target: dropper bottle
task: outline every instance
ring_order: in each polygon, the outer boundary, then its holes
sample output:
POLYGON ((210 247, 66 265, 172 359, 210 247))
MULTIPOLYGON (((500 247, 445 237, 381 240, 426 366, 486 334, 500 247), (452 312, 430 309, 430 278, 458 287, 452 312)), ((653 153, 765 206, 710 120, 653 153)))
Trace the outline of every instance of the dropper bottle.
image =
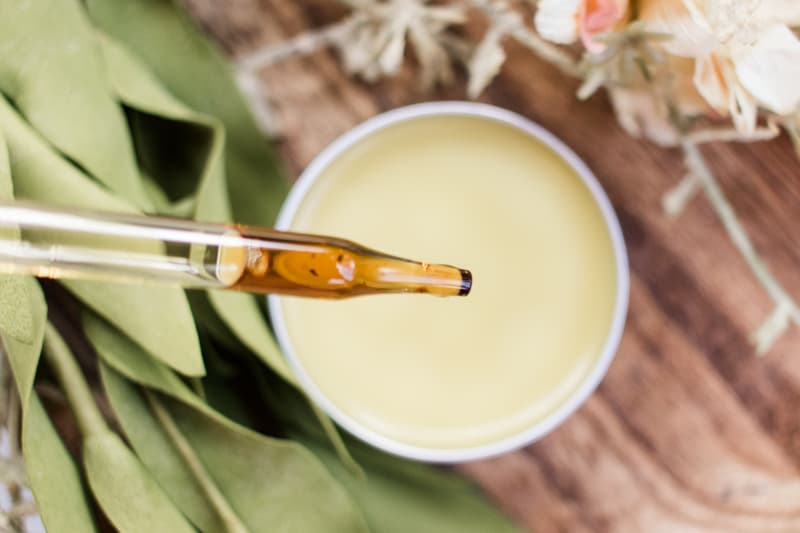
POLYGON ((440 296, 467 295, 473 282, 468 271, 449 266, 412 261, 380 253, 343 239, 294 233, 240 225, 207 224, 177 219, 56 208, 24 202, 0 202, 0 273, 29 274, 45 278, 94 280, 133 283, 165 283, 191 288, 207 288, 335 299, 361 295, 389 293, 426 293, 440 296))

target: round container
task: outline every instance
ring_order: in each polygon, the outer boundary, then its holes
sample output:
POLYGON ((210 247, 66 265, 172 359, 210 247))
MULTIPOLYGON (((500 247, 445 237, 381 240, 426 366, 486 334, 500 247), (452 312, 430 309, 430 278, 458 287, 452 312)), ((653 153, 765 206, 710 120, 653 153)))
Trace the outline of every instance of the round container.
MULTIPOLYGON (((295 216, 311 187, 327 167, 345 151, 360 140, 388 126, 422 117, 455 116, 477 117, 511 126, 535 139, 557 154, 577 175, 589 190, 604 219, 610 237, 616 269, 616 289, 610 325, 602 349, 588 372, 566 400, 537 422, 517 434, 492 442, 464 448, 447 449, 422 447, 397 441, 378 433, 355 420, 336 405, 324 394, 303 366, 290 338, 279 296, 268 296, 271 319, 280 346, 304 390, 340 426, 362 440, 386 452, 412 459, 429 462, 450 463, 482 459, 507 452, 532 443, 558 426, 586 400, 603 378, 615 355, 623 329, 628 304, 629 274, 626 250, 618 220, 608 199, 597 179, 576 154, 552 134, 538 125, 515 113, 489 105, 469 102, 433 102, 414 105, 393 110, 372 118, 345 133, 320 153, 300 176, 286 200, 276 223, 277 229, 290 230, 295 216)), ((474 281, 480 285, 480 277, 474 281)))

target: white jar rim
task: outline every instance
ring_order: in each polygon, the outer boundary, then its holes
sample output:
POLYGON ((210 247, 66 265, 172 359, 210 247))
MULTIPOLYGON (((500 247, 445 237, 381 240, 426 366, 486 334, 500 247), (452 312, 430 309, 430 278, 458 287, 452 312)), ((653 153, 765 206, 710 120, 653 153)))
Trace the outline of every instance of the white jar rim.
POLYGON ((498 441, 465 448, 444 449, 415 446, 393 440, 366 427, 345 413, 326 397, 301 365, 292 345, 279 297, 275 295, 267 296, 270 317, 280 348, 304 390, 339 426, 360 439, 388 453, 420 461, 439 463, 454 463, 483 459, 518 449, 540 439, 561 424, 586 401, 606 374, 615 355, 623 332, 628 305, 630 280, 627 254, 623 236, 617 217, 607 196, 597 179, 581 159, 560 140, 544 128, 519 114, 491 105, 473 102, 445 101, 418 104, 394 109, 371 118, 351 129, 332 142, 311 162, 298 179, 284 202, 276 222, 276 229, 289 230, 296 214, 311 187, 327 167, 346 150, 362 139, 383 128, 417 118, 437 116, 462 116, 483 118, 509 125, 539 141, 559 155, 586 185, 601 212, 611 239, 616 269, 616 290, 612 320, 601 352, 590 370, 575 390, 559 407, 527 429, 498 441))

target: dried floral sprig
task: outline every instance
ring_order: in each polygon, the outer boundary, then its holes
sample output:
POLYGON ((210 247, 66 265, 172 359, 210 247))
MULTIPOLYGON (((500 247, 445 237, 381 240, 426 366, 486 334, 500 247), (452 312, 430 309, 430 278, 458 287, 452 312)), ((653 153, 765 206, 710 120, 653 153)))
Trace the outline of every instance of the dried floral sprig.
POLYGON ((758 281, 765 289, 775 306, 773 311, 751 335, 750 340, 755 344, 758 355, 764 355, 787 329, 790 321, 800 326, 800 307, 774 277, 767 266, 757 253, 746 232, 738 220, 732 207, 725 197, 716 179, 701 154, 696 144, 685 141, 682 146, 687 166, 692 176, 699 182, 731 240, 747 263, 751 271, 758 281))
POLYGON ((578 75, 577 63, 571 55, 543 39, 531 29, 508 2, 493 0, 473 0, 457 1, 446 4, 434 4, 427 0, 337 0, 352 9, 344 19, 330 25, 298 35, 283 42, 265 46, 241 57, 236 64, 241 79, 275 63, 296 55, 307 55, 323 48, 332 48, 337 51, 347 72, 369 81, 395 73, 400 66, 408 41, 420 66, 421 85, 425 88, 437 82, 447 83, 452 80, 452 63, 463 62, 478 81, 471 82, 471 93, 474 97, 491 81, 505 58, 500 42, 506 37, 510 37, 555 65, 567 74, 578 75), (482 13, 489 24, 481 41, 475 46, 446 31, 466 23, 466 14, 470 9, 482 13))
POLYGON ((443 5, 431 4, 426 0, 340 0, 351 9, 351 13, 341 21, 318 30, 302 34, 285 42, 258 50, 240 59, 237 66, 240 73, 252 72, 293 55, 304 55, 325 47, 333 47, 338 53, 347 72, 368 81, 374 81, 381 77, 394 74, 400 69, 408 40, 411 44, 420 66, 420 77, 425 88, 437 82, 449 82, 452 78, 450 55, 446 46, 442 41, 442 34, 448 27, 466 22, 463 5, 443 5))
POLYGON ((800 40, 790 28, 800 25, 800 3, 780 0, 609 0, 602 2, 578 0, 527 0, 538 6, 531 28, 519 8, 524 3, 501 0, 453 0, 446 4, 417 0, 339 0, 352 10, 342 21, 257 51, 238 61, 240 78, 252 77, 259 69, 296 54, 305 54, 329 46, 338 50, 347 71, 368 80, 392 74, 400 65, 408 39, 420 66, 420 77, 424 86, 452 80, 452 63, 463 63, 468 74, 467 95, 477 97, 499 72, 506 58, 504 42, 511 38, 566 73, 582 80, 577 96, 585 99, 601 88, 606 89, 620 125, 631 135, 682 149, 689 173, 662 198, 662 207, 669 216, 678 216, 692 197, 702 190, 754 276, 774 302, 775 309, 750 337, 760 355, 767 352, 791 323, 800 324, 800 308, 759 257, 698 147, 707 141, 748 142, 771 140, 786 131, 800 156, 800 40), (449 31, 463 23, 469 10, 484 16, 488 29, 475 44, 449 31), (580 61, 555 44, 570 44, 582 41, 585 50, 580 61), (697 120, 698 116, 710 118, 714 126, 697 120))

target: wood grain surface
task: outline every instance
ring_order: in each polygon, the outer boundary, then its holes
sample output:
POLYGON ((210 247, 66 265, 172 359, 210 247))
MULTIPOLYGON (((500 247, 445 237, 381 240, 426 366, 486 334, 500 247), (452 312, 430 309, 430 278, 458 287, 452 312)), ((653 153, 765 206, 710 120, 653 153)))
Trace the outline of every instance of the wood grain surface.
MULTIPOLYGON (((756 357, 746 338, 771 310, 770 302, 731 244, 704 197, 696 197, 681 216, 672 220, 660 211, 661 196, 685 174, 680 153, 630 138, 617 126, 605 95, 581 103, 574 98, 575 83, 511 42, 507 64, 480 100, 519 112, 553 131, 584 159, 603 183, 621 219, 632 268, 631 305, 624 338, 609 374, 592 398, 560 428, 526 449, 490 460, 458 466, 459 470, 481 484, 492 499, 525 528, 543 533, 556 531, 669 532, 800 532, 800 330, 793 328, 764 359, 756 357)), ((305 58, 292 58, 261 72, 262 97, 276 110, 283 132, 280 147, 291 175, 296 175, 329 142, 352 126, 381 111, 422 100, 465 98, 463 81, 446 90, 423 94, 417 89, 411 57, 398 77, 369 86, 347 77, 331 52, 322 51, 305 58)), ((800 166, 786 138, 768 144, 712 144, 703 149, 757 247, 780 280, 797 299, 800 292, 800 166)), ((333 0, 192 0, 187 2, 197 19, 233 58, 341 16, 333 0)))

